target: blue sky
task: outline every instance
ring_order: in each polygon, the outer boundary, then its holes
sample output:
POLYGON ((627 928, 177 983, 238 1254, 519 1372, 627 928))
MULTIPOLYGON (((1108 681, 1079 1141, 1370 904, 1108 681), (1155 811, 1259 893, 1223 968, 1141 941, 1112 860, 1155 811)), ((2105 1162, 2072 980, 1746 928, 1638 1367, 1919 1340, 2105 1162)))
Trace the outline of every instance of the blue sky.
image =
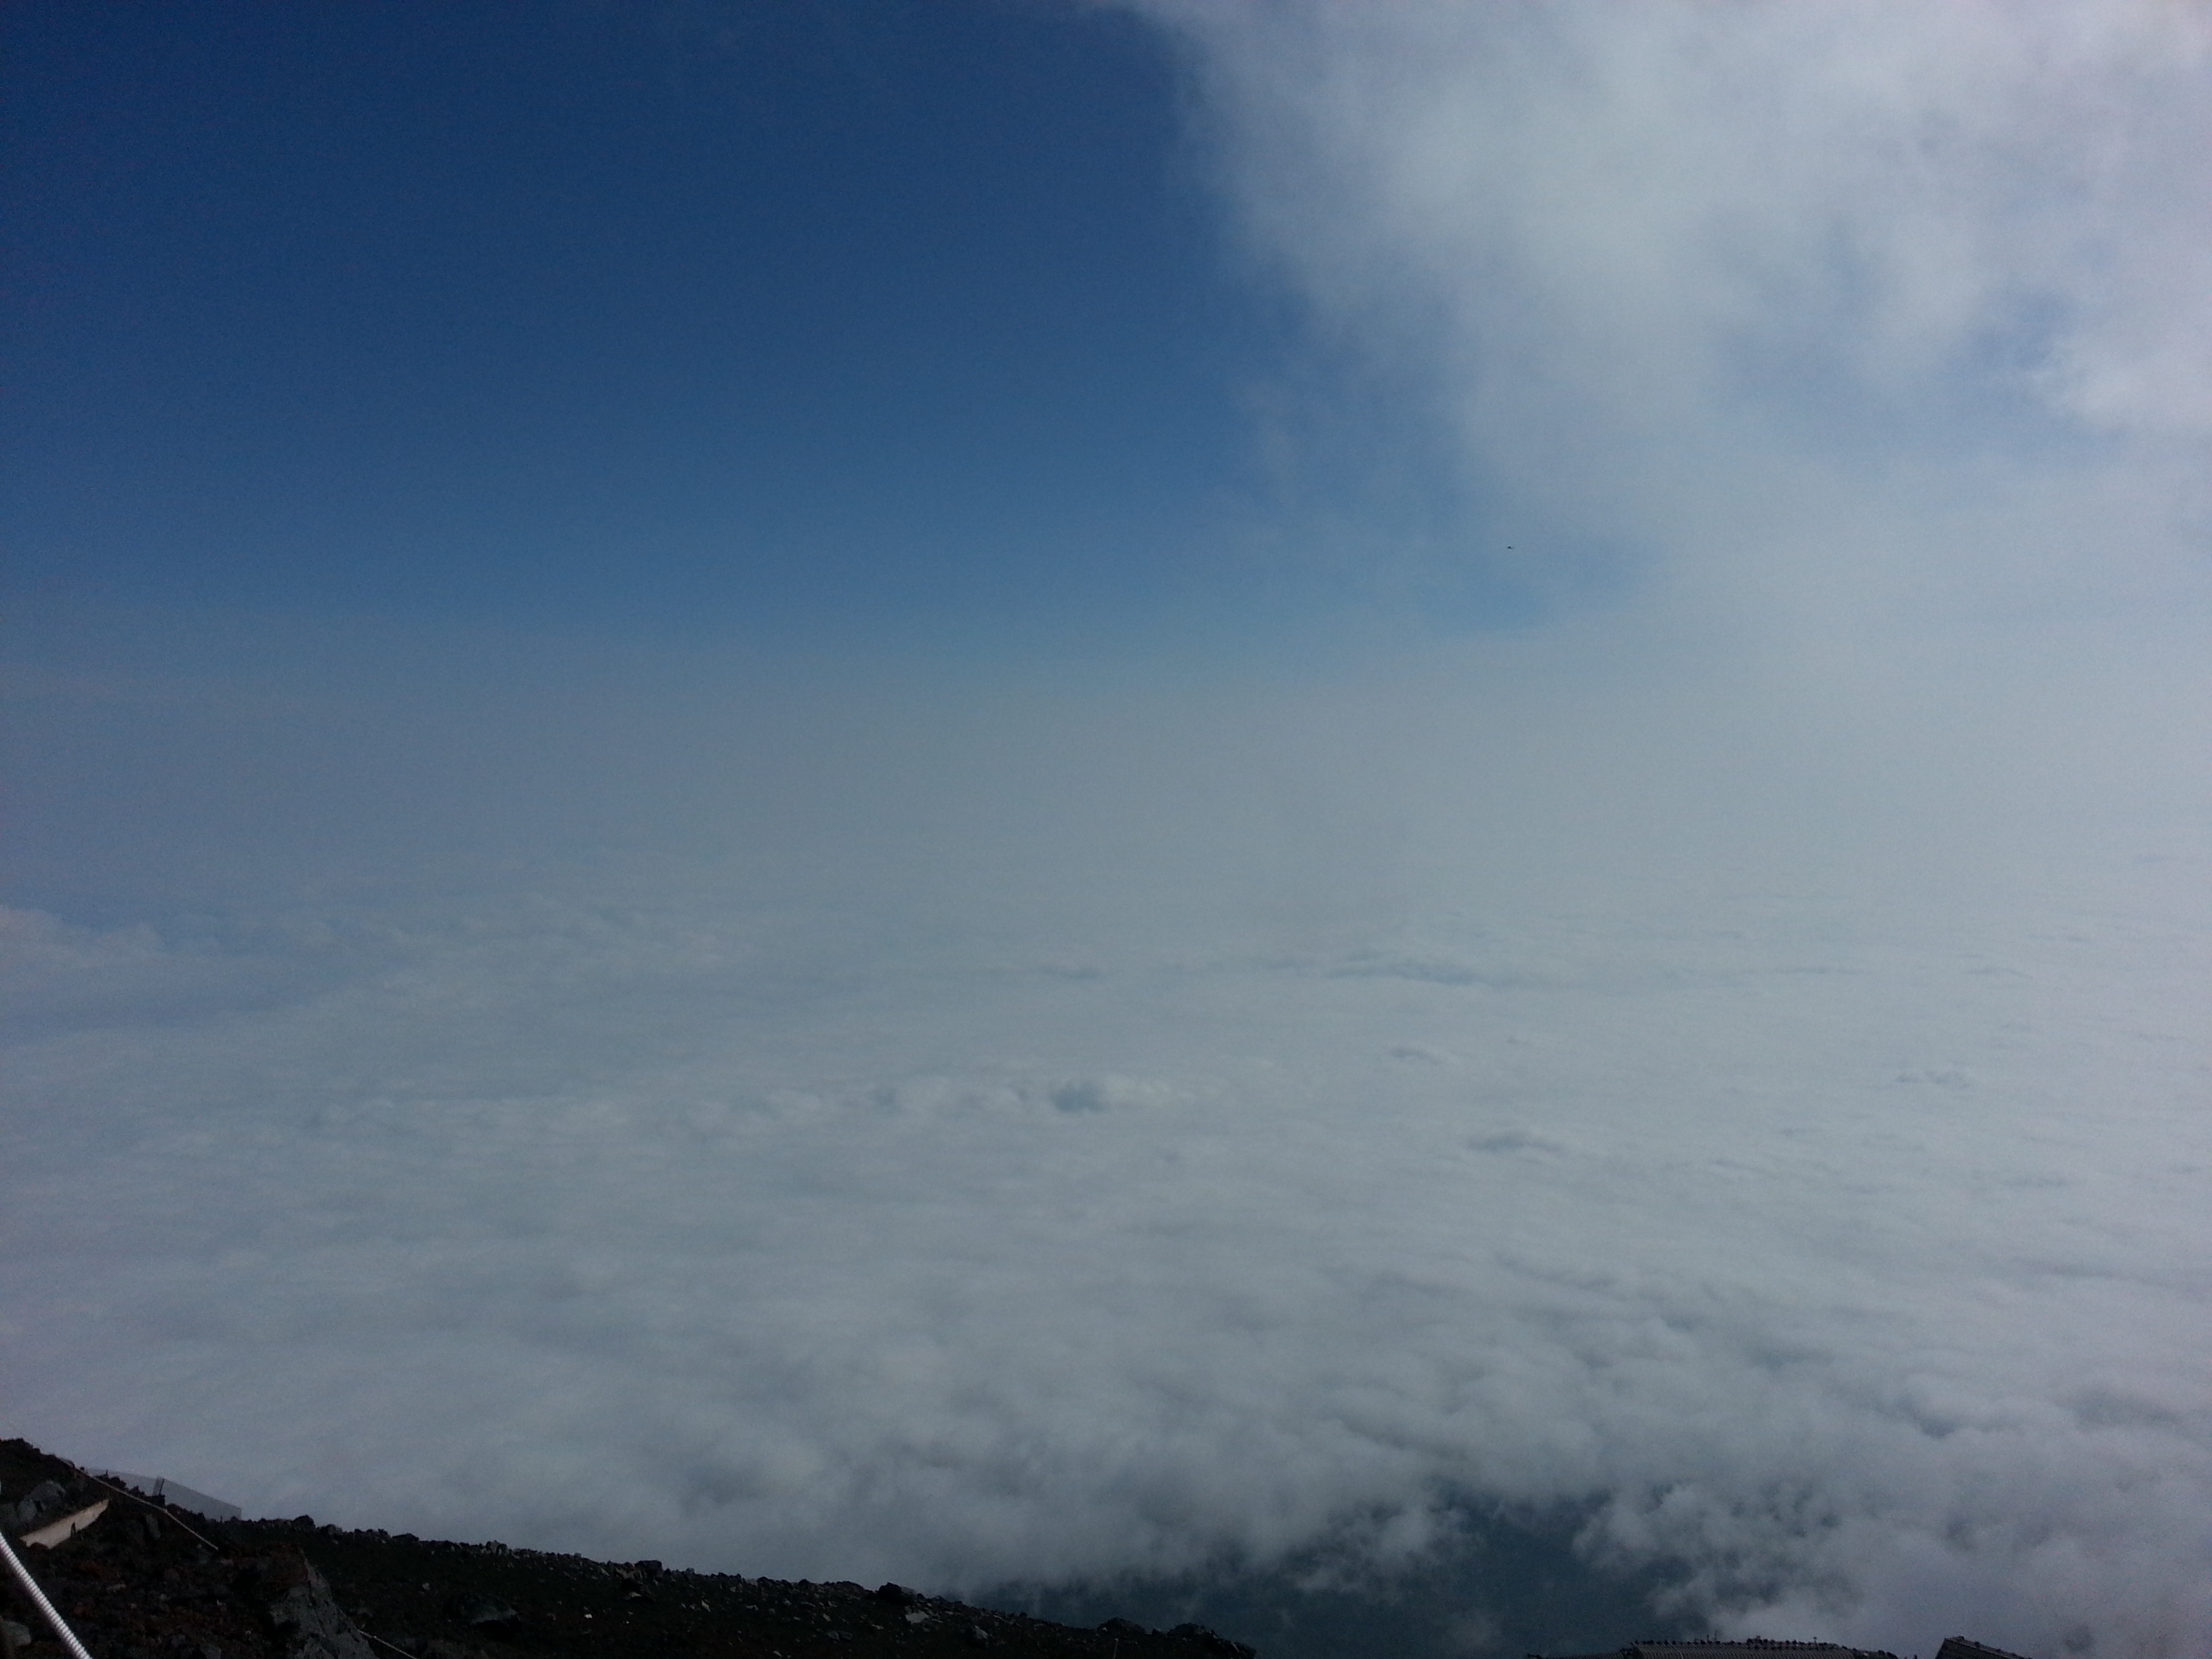
POLYGON ((1196 1613, 1279 1659, 1594 1652, 1655 1629, 1832 1638, 1912 1654, 1957 1631, 2043 1659, 2171 1659, 2209 1635, 2212 1059, 2212 15, 2163 0, 1273 0, 670 3, 15 5, 4 10, 6 837, 0 843, 0 1389, 9 1432, 276 1513, 785 1577, 883 1578, 1167 1625, 1196 1613))
POLYGON ((8 26, 12 331, 8 527, 18 592, 376 611, 766 627, 1004 630, 1157 623, 1177 603, 1218 604, 1255 478, 1242 394, 1282 344, 1286 313, 1231 256, 1182 125, 1188 94, 1163 39, 1127 15, 1086 8, 869 0, 834 7, 775 1, 738 7, 16 8, 8 26))
MULTIPOLYGON (((2018 53, 1977 81, 1917 84, 1960 137, 1911 185, 1893 139, 1824 122, 1854 95, 1840 72, 1789 116, 1743 92, 1701 107, 1663 78, 1577 117, 1548 108, 1534 29, 1495 27, 1487 60, 1533 72, 1486 91, 1452 81, 1472 40, 1505 15, 1478 6, 1422 70, 1392 21, 1451 13, 1388 7, 1331 63, 1332 27, 1261 27, 1234 6, 762 2, 747 5, 15 8, 8 21, 9 488, 0 504, 19 625, 67 613, 72 635, 117 603, 404 617, 989 654, 1312 653, 1352 636, 1515 629, 1665 586, 1758 520, 1819 518, 1818 495, 2005 495, 1965 468, 2091 476, 2136 439, 2195 429, 2187 191, 2175 188, 2189 126, 2148 83, 2115 166, 2092 176, 2066 47, 2038 72, 2018 53), (1421 147, 1457 130, 1488 159, 1482 174, 1435 173, 1421 147), (2049 79, 2039 119, 2005 78, 2049 79)), ((2084 36, 2077 54, 2118 86, 2140 64, 2084 36)), ((1942 554, 1984 592, 2012 579, 1954 547, 1942 554)), ((1637 74, 1633 28, 1603 77, 1637 74)), ((1925 43, 1963 52, 1964 21, 1925 43)), ((1874 50, 1859 93, 1892 70, 1874 50)))

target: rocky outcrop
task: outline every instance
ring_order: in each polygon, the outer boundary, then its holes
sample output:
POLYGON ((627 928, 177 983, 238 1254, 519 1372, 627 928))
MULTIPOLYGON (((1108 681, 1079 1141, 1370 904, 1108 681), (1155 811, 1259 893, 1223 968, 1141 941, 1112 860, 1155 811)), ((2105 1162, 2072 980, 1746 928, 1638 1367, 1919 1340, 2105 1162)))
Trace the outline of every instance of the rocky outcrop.
POLYGON ((295 1553, 269 1557, 262 1565, 260 1576, 269 1624, 282 1643, 287 1659, 377 1659, 373 1649, 339 1605, 326 1579, 313 1563, 295 1553))

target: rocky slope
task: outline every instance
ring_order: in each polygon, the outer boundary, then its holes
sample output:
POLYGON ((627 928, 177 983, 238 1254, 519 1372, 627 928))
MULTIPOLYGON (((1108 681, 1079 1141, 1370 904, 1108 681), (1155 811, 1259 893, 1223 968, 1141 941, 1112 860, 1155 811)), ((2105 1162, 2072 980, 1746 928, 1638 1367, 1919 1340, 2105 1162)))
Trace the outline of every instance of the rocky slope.
MULTIPOLYGON (((931 1597, 899 1587, 784 1582, 665 1570, 657 1562, 608 1563, 490 1544, 468 1545, 316 1525, 312 1520, 213 1522, 126 1492, 18 1440, 0 1443, 0 1528, 94 1659, 915 1659, 992 1652, 1014 1659, 1252 1659, 1252 1649, 1193 1625, 1158 1632, 1116 1619, 1092 1631, 931 1597), (43 1545, 17 1541, 105 1500, 106 1508, 72 1535, 43 1545)), ((66 1659, 65 1651, 11 1577, 3 1592, 9 1645, 28 1639, 21 1659, 66 1659)))

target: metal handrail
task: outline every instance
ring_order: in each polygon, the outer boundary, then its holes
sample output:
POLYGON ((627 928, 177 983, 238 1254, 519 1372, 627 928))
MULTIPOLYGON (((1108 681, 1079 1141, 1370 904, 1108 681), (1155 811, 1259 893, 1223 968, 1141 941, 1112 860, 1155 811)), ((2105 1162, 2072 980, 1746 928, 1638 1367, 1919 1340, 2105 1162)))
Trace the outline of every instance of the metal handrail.
POLYGON ((93 1659, 69 1626, 8 1540, 3 1531, 0 1533, 0 1553, 4 1553, 14 1575, 44 1615, 63 1643, 76 1659, 93 1659))

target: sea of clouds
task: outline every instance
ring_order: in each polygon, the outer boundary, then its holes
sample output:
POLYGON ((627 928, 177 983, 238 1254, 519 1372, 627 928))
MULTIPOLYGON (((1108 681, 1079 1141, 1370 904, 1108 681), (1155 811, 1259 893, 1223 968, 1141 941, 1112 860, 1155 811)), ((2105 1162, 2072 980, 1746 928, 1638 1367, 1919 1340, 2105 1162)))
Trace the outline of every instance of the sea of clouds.
POLYGON ((1242 6, 1162 3, 1242 246, 1443 431, 1501 544, 1607 549, 1612 575, 1515 632, 1349 647, 1325 664, 987 665, 430 631, 321 618, 50 617, 17 629, 0 1196, 0 1373, 9 1429, 90 1462, 158 1470, 261 1511, 770 1574, 990 1589, 1291 1571, 1389 1595, 1427 1570, 1435 1651, 1540 1643, 1522 1585, 1466 1543, 1482 1516, 1570 1517, 1547 1569, 1656 1587, 1650 1621, 1924 1650, 1955 1631, 2034 1655, 2184 1655, 2211 1635, 2212 797, 2203 506, 2212 130, 2204 14, 2184 6, 1242 6))
MULTIPOLYGON (((336 722, 291 708, 253 745, 259 792, 165 817, 161 785, 103 754, 82 725, 46 782, 102 775, 106 817, 143 815, 128 897, 9 911, 4 933, 11 1030, 0 1165, 10 1427, 83 1458, 171 1471, 258 1510, 805 1577, 884 1578, 975 1589, 1243 1570, 1326 1550, 1336 1576, 1446 1561, 1467 1647, 1546 1639, 1513 1620, 1517 1587, 1453 1553, 1470 1514, 1573 1511, 1591 1574, 1658 1569, 1677 1596, 1639 1622, 1715 1621, 1919 1650, 1954 1628, 2039 1653, 2177 1651, 2207 1609, 2200 1567, 2212 1538, 2204 1366, 2212 860, 2191 801, 1952 769, 1954 749, 1900 729, 1874 756, 1839 754, 1832 722, 1705 702, 1432 679, 1277 696, 1266 710, 1103 696, 969 719, 958 696, 884 698, 879 742, 817 722, 812 761, 760 759, 767 734, 700 719, 667 755, 615 755, 503 708, 482 743, 477 797, 453 773, 395 806, 395 769, 365 757, 358 787, 312 754, 336 722), (611 835, 599 809, 684 824, 671 841, 611 835), (542 744, 533 787, 490 732, 542 744), (804 796, 771 812, 742 781, 804 796)), ((192 716, 169 725, 184 762, 242 777, 192 716)), ((422 731, 425 703, 394 697, 391 730, 422 731)))

